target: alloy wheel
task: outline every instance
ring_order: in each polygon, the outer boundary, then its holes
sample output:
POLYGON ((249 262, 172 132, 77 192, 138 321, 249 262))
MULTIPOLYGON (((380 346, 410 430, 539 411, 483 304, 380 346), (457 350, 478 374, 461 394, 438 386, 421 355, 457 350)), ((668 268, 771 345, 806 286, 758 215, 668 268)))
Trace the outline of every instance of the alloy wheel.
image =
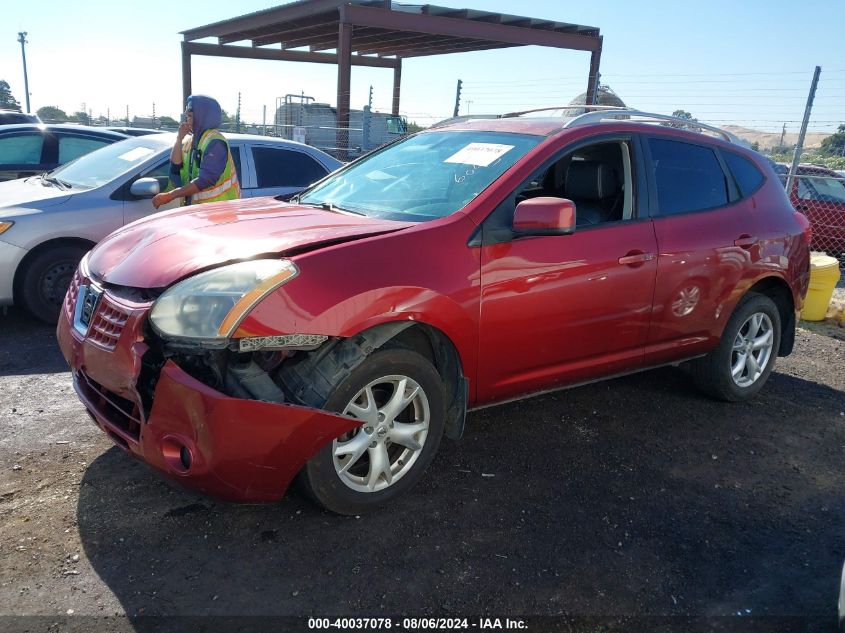
POLYGON ((362 426, 333 441, 332 452, 335 471, 344 484, 355 491, 370 493, 382 490, 392 485, 408 473, 421 453, 428 434, 431 415, 428 398, 419 383, 407 376, 393 375, 375 379, 359 391, 346 406, 342 413, 362 421, 362 426))
POLYGON ((731 356, 731 373, 734 383, 740 387, 748 387, 755 383, 764 372, 771 358, 774 336, 772 322, 768 315, 762 312, 757 312, 749 317, 738 331, 733 344, 731 356))

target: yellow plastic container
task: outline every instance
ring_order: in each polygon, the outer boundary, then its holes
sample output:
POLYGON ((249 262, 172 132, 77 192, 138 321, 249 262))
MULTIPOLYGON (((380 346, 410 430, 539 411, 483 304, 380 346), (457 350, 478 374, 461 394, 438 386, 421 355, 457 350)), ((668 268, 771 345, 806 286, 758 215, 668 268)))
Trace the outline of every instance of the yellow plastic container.
POLYGON ((811 257, 811 267, 809 288, 801 315, 802 320, 813 321, 820 321, 824 319, 833 294, 834 289, 840 277, 839 263, 836 258, 821 254, 813 253, 811 257))

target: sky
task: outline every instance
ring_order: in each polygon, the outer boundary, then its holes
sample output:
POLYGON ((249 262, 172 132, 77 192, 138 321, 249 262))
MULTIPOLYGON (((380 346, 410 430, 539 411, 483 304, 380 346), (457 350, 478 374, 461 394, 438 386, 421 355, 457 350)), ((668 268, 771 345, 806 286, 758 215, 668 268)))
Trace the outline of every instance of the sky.
MULTIPOLYGON (((845 0, 711 0, 705 3, 652 0, 648 2, 545 0, 440 0, 436 5, 521 15, 598 27, 604 37, 600 77, 631 107, 667 114, 682 108, 700 120, 720 124, 733 123, 758 130, 799 130, 815 65, 822 67, 809 131, 832 131, 845 120, 845 0)), ((96 116, 143 116, 166 115, 177 118, 182 109, 180 31, 275 6, 286 2, 204 0, 192 4, 167 1, 41 0, 37 10, 22 2, 5 3, 0 28, 0 74, 25 109, 23 72, 18 32, 27 31, 26 52, 32 111, 49 104, 71 113, 84 108, 96 116)), ((494 113, 564 104, 586 89, 590 53, 537 47, 521 47, 405 60, 403 64, 401 113, 425 126, 452 115, 458 78, 464 82, 460 114, 494 113)), ((307 95, 336 106, 337 71, 335 65, 193 57, 193 92, 213 95, 230 115, 236 111, 240 92, 242 121, 261 123, 265 113, 270 122, 276 101, 287 93, 307 95)), ((352 67, 351 107, 360 108, 367 103, 369 88, 373 86, 374 110, 391 111, 393 70, 352 67)))

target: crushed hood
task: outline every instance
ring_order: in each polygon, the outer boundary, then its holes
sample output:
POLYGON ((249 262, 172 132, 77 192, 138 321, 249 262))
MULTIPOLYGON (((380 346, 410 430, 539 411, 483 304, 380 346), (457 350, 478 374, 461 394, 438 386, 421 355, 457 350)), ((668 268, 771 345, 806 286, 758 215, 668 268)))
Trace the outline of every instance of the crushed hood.
POLYGON ((163 288, 195 272, 232 262, 253 258, 261 255, 284 256, 323 246, 402 229, 413 223, 374 219, 281 202, 269 197, 218 203, 203 204, 160 213, 133 223, 109 235, 92 250, 87 266, 94 277, 109 284, 138 288, 163 288))

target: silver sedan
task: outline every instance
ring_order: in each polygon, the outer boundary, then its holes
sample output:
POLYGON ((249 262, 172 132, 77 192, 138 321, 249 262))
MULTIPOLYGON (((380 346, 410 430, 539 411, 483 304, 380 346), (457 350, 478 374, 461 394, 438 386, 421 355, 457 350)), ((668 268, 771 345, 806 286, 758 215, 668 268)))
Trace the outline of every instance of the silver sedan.
MULTIPOLYGON (((175 140, 175 134, 164 133, 131 138, 90 153, 47 174, 0 183, 0 306, 20 304, 34 316, 48 322, 55 322, 70 279, 82 255, 105 236, 124 225, 155 212, 150 198, 167 186, 170 151, 175 140)), ((338 160, 310 146, 271 137, 227 134, 244 197, 291 195, 341 166, 338 160)), ((159 210, 178 205, 175 201, 159 210)))

